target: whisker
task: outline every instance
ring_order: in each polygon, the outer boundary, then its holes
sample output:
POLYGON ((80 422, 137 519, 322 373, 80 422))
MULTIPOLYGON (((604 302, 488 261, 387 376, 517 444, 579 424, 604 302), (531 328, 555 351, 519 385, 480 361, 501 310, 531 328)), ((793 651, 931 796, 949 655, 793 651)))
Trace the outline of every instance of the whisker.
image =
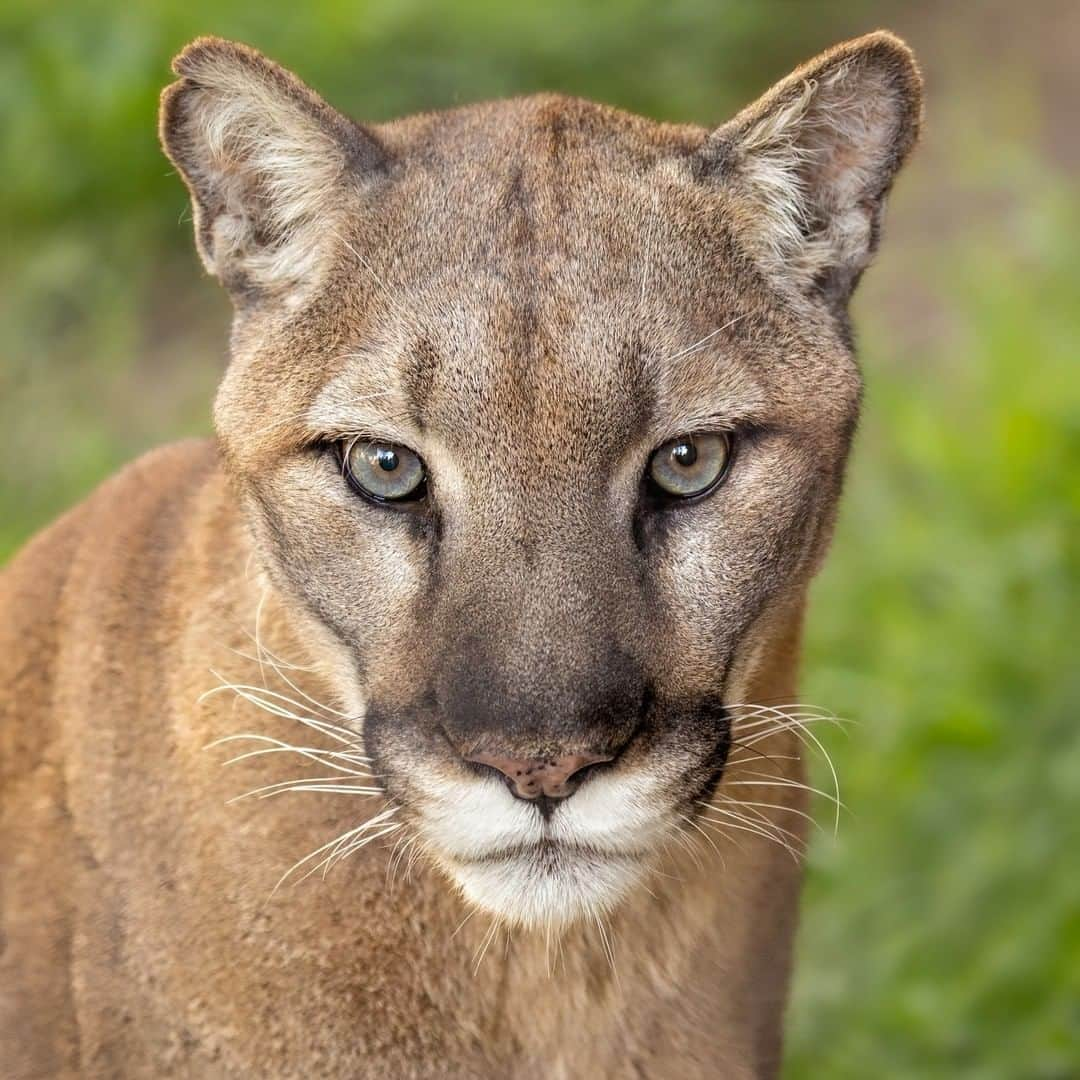
POLYGON ((225 691, 231 691, 240 698, 273 715, 296 721, 344 744, 354 748, 358 745, 359 737, 357 733, 330 722, 294 712, 278 702, 282 702, 302 710, 302 705, 287 696, 263 687, 257 687, 247 684, 234 684, 225 679, 220 673, 211 668, 211 673, 220 680, 220 685, 207 690, 199 698, 199 702, 225 691))
POLYGON ((759 739, 780 730, 791 730, 808 746, 812 743, 824 759, 830 771, 834 788, 836 809, 834 829, 834 834, 838 833, 839 827, 840 790, 838 776, 833 760, 820 740, 808 727, 809 721, 778 709, 766 708, 778 725, 756 738, 759 739))
POLYGON ((721 781, 721 787, 749 786, 758 787, 783 787, 800 789, 821 797, 837 805, 842 809, 848 809, 830 793, 800 782, 786 779, 777 779, 775 774, 763 774, 746 771, 745 775, 756 777, 765 777, 765 779, 738 780, 734 781, 725 779, 721 781))
POLYGON ((680 818, 689 826, 699 832, 720 858, 724 859, 714 840, 708 834, 690 815, 680 814, 680 818))
POLYGON ((250 758, 272 753, 293 753, 307 758, 319 764, 344 774, 364 778, 372 778, 368 771, 361 771, 338 764, 337 760, 345 760, 353 764, 363 765, 368 763, 366 758, 345 755, 312 747, 297 746, 266 736, 250 733, 244 733, 220 738, 206 745, 203 749, 212 749, 225 743, 237 740, 250 740, 270 743, 274 745, 246 752, 229 759, 224 764, 232 764, 250 758), (332 757, 336 760, 326 760, 332 757))
POLYGON ((400 823, 386 823, 385 815, 397 811, 395 807, 373 818, 358 830, 346 834, 335 843, 324 859, 314 865, 294 883, 298 885, 321 869, 324 881, 329 870, 335 863, 349 854, 384 835, 401 827, 400 823), (381 826, 378 831, 367 835, 362 835, 375 826, 381 826))
POLYGON ((676 842, 689 856, 694 864, 695 868, 700 872, 704 871, 704 867, 699 856, 698 852, 691 839, 684 831, 681 827, 678 827, 665 838, 665 842, 672 840, 676 842))
POLYGON ((264 655, 272 659, 278 668, 307 673, 315 673, 319 668, 315 665, 300 665, 287 660, 275 653, 267 646, 262 643, 258 636, 245 629, 243 633, 255 646, 257 655, 252 655, 234 647, 229 647, 230 652, 256 663, 260 662, 259 655, 264 655))
POLYGON ((838 774, 833 759, 822 742, 810 729, 809 724, 825 720, 842 727, 844 723, 833 714, 808 705, 798 703, 789 705, 773 706, 759 704, 735 704, 727 707, 733 711, 748 710, 744 715, 735 717, 735 731, 741 736, 743 732, 759 727, 765 728, 748 740, 737 742, 744 750, 751 750, 754 743, 786 730, 792 731, 806 747, 816 749, 824 759, 831 775, 834 791, 833 801, 835 806, 834 835, 838 834, 841 803, 838 774))
POLYGON ((593 911, 593 919, 599 933, 602 946, 615 982, 619 984, 619 975, 616 963, 614 949, 609 930, 606 926, 600 911, 593 911))
POLYGON ((758 702, 748 703, 726 703, 725 707, 728 711, 740 709, 758 710, 768 708, 773 708, 785 711, 801 710, 819 713, 837 721, 840 725, 854 725, 856 721, 838 716, 822 706, 813 703, 801 702, 784 702, 778 699, 770 700, 766 699, 758 702))
POLYGON ((747 735, 751 736, 749 742, 756 742, 773 734, 799 725, 816 723, 824 720, 833 723, 839 723, 834 718, 818 714, 783 714, 782 718, 775 715, 762 715, 747 722, 746 718, 737 719, 733 725, 733 733, 742 738, 747 735))
POLYGON ((367 797, 386 794, 381 787, 350 788, 342 785, 321 785, 298 783, 275 785, 273 790, 266 791, 254 790, 228 800, 230 804, 243 799, 255 797, 261 799, 269 798, 290 792, 314 792, 355 795, 367 797))
POLYGON ((660 363, 669 363, 701 350, 713 339, 719 334, 735 325, 748 316, 751 312, 746 312, 735 317, 697 341, 675 353, 661 359, 660 363))
POLYGON ((480 945, 477 956, 475 960, 473 973, 474 977, 478 974, 480 966, 490 945, 497 933, 499 927, 499 923, 497 919, 493 918, 492 922, 480 945))
POLYGON ((787 836, 793 842, 800 845, 804 842, 797 833, 775 822, 759 810, 739 801, 725 796, 724 800, 731 806, 739 808, 735 810, 729 810, 710 804, 707 808, 720 814, 733 814, 744 820, 749 824, 757 824, 779 835, 787 836), (753 813, 753 817, 748 817, 740 811, 746 805, 749 813, 753 813))
MULTIPOLYGON (((763 751, 758 750, 751 744, 745 744, 733 740, 731 745, 733 749, 746 751, 756 757, 769 762, 785 760, 796 761, 800 760, 799 756, 789 755, 771 755, 767 754, 763 751)), ((746 759, 729 756, 725 765, 735 765, 743 763, 746 759)))
MULTIPOLYGON (((821 829, 820 823, 810 814, 797 808, 780 804, 732 799, 717 792, 717 797, 721 797, 728 801, 743 806, 766 809, 774 809, 790 813, 803 818, 816 828, 821 829)), ((713 805, 702 801, 699 805, 708 806, 713 805)))
POLYGON ((266 681, 266 675, 264 663, 261 658, 262 654, 261 637, 261 620, 263 609, 269 590, 268 588, 264 587, 260 595, 259 600, 256 606, 254 618, 254 640, 257 654, 260 658, 258 661, 260 673, 260 681, 265 687, 266 681))
POLYGON ((404 878, 407 883, 411 882, 412 871, 415 864, 421 857, 423 853, 423 845, 418 842, 412 846, 407 859, 404 874, 404 878))
POLYGON ((448 941, 453 940, 464 927, 473 917, 479 909, 470 907, 465 916, 459 923, 453 932, 449 936, 448 941))
POLYGON ((351 765, 366 766, 370 764, 370 759, 364 755, 350 751, 334 751, 316 747, 300 746, 257 733, 246 732, 221 737, 205 745, 203 749, 213 749, 228 742, 242 740, 268 742, 273 745, 253 751, 249 751, 228 760, 223 764, 230 764, 251 757, 280 752, 300 752, 317 755, 321 760, 327 758, 347 762, 351 765))
POLYGON ((420 838, 415 834, 404 833, 395 844, 388 861, 386 877, 388 891, 393 892, 397 883, 397 873, 404 857, 420 838))
MULTIPOLYGON (((708 816, 708 813, 702 813, 701 817, 703 821, 710 822, 714 824, 725 824, 729 821, 741 823, 742 827, 779 842, 779 838, 787 831, 765 819, 764 823, 757 821, 735 810, 710 805, 706 808, 709 813, 721 815, 723 819, 708 816)), ((738 805, 736 800, 731 800, 733 805, 738 805)), ((790 834, 797 840, 796 834, 790 834)))
MULTIPOLYGON (((329 849, 334 849, 365 831, 385 821, 397 811, 398 807, 393 806, 372 818, 349 830, 319 847, 293 864, 279 879, 272 890, 268 899, 272 899, 280 888, 299 868, 329 849)), ((308 871, 300 880, 304 880, 313 871, 308 871)))
POLYGON ((713 808, 716 812, 725 815, 724 819, 715 819, 702 815, 702 822, 717 828, 723 836, 726 829, 732 828, 755 835, 775 843, 787 850, 795 861, 799 862, 799 853, 785 840, 780 836, 776 835, 741 815, 734 814, 719 808, 713 808))
POLYGON ((257 637, 252 637, 258 655, 254 657, 234 648, 230 650, 235 654, 259 664, 265 685, 264 663, 269 663, 278 678, 319 712, 325 715, 330 714, 349 721, 357 719, 317 700, 296 684, 285 672, 286 667, 295 671, 313 672, 317 669, 310 667, 301 667, 283 661, 262 644, 257 637))
POLYGON ((324 880, 332 867, 338 862, 342 861, 350 855, 378 839, 402 828, 402 823, 391 823, 379 831, 369 836, 360 837, 352 841, 340 851, 335 852, 328 856, 321 876, 324 880))
POLYGON ((220 737, 204 745, 204 749, 212 749, 229 742, 242 740, 267 742, 273 744, 260 750, 247 752, 229 760, 226 764, 248 757, 269 753, 288 751, 301 751, 319 755, 323 757, 346 761, 351 764, 364 765, 371 763, 369 758, 355 751, 345 750, 331 750, 319 747, 300 746, 255 732, 243 732, 220 737))

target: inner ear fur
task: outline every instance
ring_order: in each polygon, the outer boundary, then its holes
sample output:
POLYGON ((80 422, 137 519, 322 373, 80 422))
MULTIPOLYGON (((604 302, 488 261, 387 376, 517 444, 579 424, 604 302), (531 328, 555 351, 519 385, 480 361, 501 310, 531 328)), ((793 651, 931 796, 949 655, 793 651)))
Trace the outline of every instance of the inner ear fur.
POLYGON ((922 115, 922 80, 910 49, 895 35, 881 31, 835 46, 794 71, 755 102, 709 136, 698 154, 701 175, 732 190, 740 209, 738 227, 760 262, 770 271, 803 292, 818 292, 833 304, 844 305, 877 247, 885 198, 898 171, 917 140, 922 115))
POLYGON ((371 132, 337 112, 292 74, 244 44, 203 37, 190 44, 174 59, 173 70, 180 78, 161 93, 160 136, 165 153, 180 172, 191 194, 197 247, 206 268, 234 293, 273 293, 297 296, 319 282, 330 246, 327 241, 351 197, 381 172, 386 160, 383 150, 371 132))

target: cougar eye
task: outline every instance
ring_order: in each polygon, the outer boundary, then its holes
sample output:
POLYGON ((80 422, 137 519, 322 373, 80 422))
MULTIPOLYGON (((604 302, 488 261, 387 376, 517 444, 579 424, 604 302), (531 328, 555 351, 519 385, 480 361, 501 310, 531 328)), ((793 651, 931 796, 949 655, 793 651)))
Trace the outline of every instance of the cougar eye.
POLYGON ((362 495, 380 502, 402 501, 419 498, 424 490, 426 475, 422 460, 413 451, 398 445, 362 439, 356 439, 342 448, 343 471, 350 484, 362 495))
POLYGON ((687 498, 705 493, 717 484, 724 476, 730 456, 731 438, 724 432, 681 436, 667 442, 654 451, 649 461, 648 472, 649 480, 666 495, 681 498, 687 498))

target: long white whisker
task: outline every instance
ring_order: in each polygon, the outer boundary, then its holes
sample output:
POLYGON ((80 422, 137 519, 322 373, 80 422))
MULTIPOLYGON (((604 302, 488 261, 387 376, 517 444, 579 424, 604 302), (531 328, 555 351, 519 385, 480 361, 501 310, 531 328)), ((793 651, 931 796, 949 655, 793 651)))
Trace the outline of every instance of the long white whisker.
MULTIPOLYGON (((254 658, 262 670, 264 655, 276 674, 288 687, 299 695, 321 713, 333 715, 350 722, 357 719, 345 713, 314 698, 295 683, 285 672, 284 668, 288 667, 295 671, 304 671, 310 673, 317 670, 311 667, 303 668, 282 660, 277 656, 255 636, 254 642, 258 656, 254 658)), ((232 650, 240 655, 246 655, 236 650, 232 650)), ((265 673, 263 679, 265 685, 265 673)))
POLYGON ((349 787, 341 785, 321 785, 298 783, 291 784, 275 785, 271 790, 263 791, 257 790, 248 792, 227 801, 230 803, 253 797, 262 799, 269 798, 289 792, 315 792, 356 795, 367 797, 386 794, 381 787, 349 787))
POLYGON ((255 646, 257 655, 253 656, 241 650, 232 647, 228 650, 253 662, 259 663, 259 655, 264 655, 272 659, 279 668, 300 672, 309 673, 315 673, 318 669, 315 665, 300 665, 284 659, 265 645, 250 631, 244 630, 244 634, 255 646))
POLYGON ((391 806, 368 820, 327 843, 293 864, 278 881, 271 893, 271 898, 286 880, 301 866, 329 850, 331 854, 310 869, 295 883, 298 884, 322 867, 328 859, 332 860, 337 851, 347 847, 363 833, 382 824, 398 810, 398 806, 391 806))
POLYGON ((712 837, 691 817, 687 815, 680 814, 680 816, 686 824, 701 834, 701 835, 712 848, 715 853, 723 860, 723 856, 712 837))
MULTIPOLYGON (((326 760, 331 757, 338 758, 343 757, 317 748, 297 746, 266 736, 251 734, 227 736, 206 745, 206 750, 236 739, 255 740, 275 744, 270 747, 265 747, 238 755, 228 760, 225 764, 230 764, 269 753, 284 752, 293 753, 341 773, 370 780, 371 775, 367 770, 362 771, 338 764, 336 760, 326 760)), ((344 758, 354 764, 365 764, 363 760, 359 761, 353 758, 344 758)))
POLYGON ((743 765, 748 762, 757 762, 766 761, 770 762, 789 761, 801 761, 801 755, 771 755, 739 743, 733 742, 733 751, 747 751, 750 756, 729 756, 726 763, 727 766, 743 765))
POLYGON ((793 842, 801 845, 803 841, 797 833, 775 822, 762 812, 739 801, 725 797, 725 801, 732 806, 740 808, 747 805, 748 813, 752 813, 752 818, 736 810, 729 810, 709 804, 707 808, 714 812, 722 814, 732 814, 743 820, 748 824, 754 824, 780 835, 786 836, 793 842))
POLYGON ((604 923, 600 912, 594 910, 593 918, 599 932, 602 945, 615 981, 618 983, 619 979, 618 970, 616 965, 614 949, 608 930, 604 923))
POLYGON ((405 856, 411 853, 412 848, 418 844, 420 837, 416 834, 410 835, 406 833, 396 843, 387 868, 387 879, 388 887, 391 891, 395 888, 397 880, 397 873, 405 856))
POLYGON ((246 684, 235 684, 228 681, 218 672, 211 668, 211 673, 220 680, 220 685, 204 692, 198 700, 202 701, 224 691, 231 691, 239 697, 276 716, 298 722, 351 747, 356 747, 358 740, 357 733, 331 723, 295 712, 277 703, 284 702, 297 708, 301 704, 286 696, 262 687, 257 687, 246 684))
POLYGON ((682 828, 677 828, 670 833, 665 842, 673 840, 688 854, 699 872, 703 870, 703 866, 697 850, 690 837, 686 834, 682 828))
POLYGON ((486 953, 498 930, 499 924, 498 919, 493 919, 490 927, 482 941, 474 965, 474 977, 478 974, 480 966, 486 953))
MULTIPOLYGON (((324 881, 332 866, 378 839, 402 828, 402 823, 396 822, 387 825, 382 829, 368 836, 363 836, 355 839, 340 850, 331 853, 323 863, 322 877, 324 881)), ((311 870, 308 876, 315 871, 311 870)))
POLYGON ((455 929, 450 935, 448 940, 453 940, 463 928, 473 917, 476 913, 478 909, 476 908, 470 908, 463 919, 459 923, 455 929))
POLYGON ((298 868, 345 839, 363 831, 366 826, 366 822, 331 840, 296 862, 281 876, 271 891, 269 899, 272 899, 281 886, 298 868))
POLYGON ((733 828, 753 834, 775 843, 784 848, 797 862, 799 858, 798 852, 782 837, 758 825, 750 819, 744 817, 719 808, 713 807, 715 812, 725 816, 721 819, 711 818, 703 814, 702 819, 704 823, 720 827, 721 831, 728 828, 733 828))
POLYGON ((350 751, 335 751, 314 747, 301 747, 257 733, 238 733, 221 737, 207 744, 203 749, 212 749, 229 742, 242 740, 268 742, 274 745, 258 750, 248 752, 228 760, 225 764, 251 757, 269 753, 302 751, 322 757, 345 761, 355 765, 370 765, 370 759, 361 754, 350 751))
POLYGON ((797 781, 779 779, 773 774, 755 773, 744 769, 744 774, 753 777, 763 777, 767 779, 733 780, 725 779, 721 781, 721 787, 751 786, 756 787, 783 787, 800 789, 819 796, 839 805, 843 809, 847 809, 833 795, 822 790, 797 781))
MULTIPOLYGON (((720 797, 739 806, 743 806, 766 809, 774 809, 790 813, 801 817, 807 821, 816 828, 820 829, 821 825, 808 813, 797 808, 781 804, 734 799, 718 793, 716 797, 720 797)), ((709 807, 713 804, 702 801, 701 805, 709 807)))
POLYGON ((661 363, 666 363, 674 361, 701 350, 716 336, 735 325, 751 313, 747 312, 735 317, 723 325, 717 328, 694 343, 669 356, 662 358, 661 363))
POLYGON ((742 720, 736 721, 733 732, 739 737, 754 732, 753 739, 759 740, 769 734, 779 731, 786 730, 797 724, 813 723, 823 720, 831 720, 832 718, 814 714, 789 716, 785 714, 782 720, 770 715, 761 717, 750 722, 742 720), (765 728, 765 733, 757 732, 753 729, 765 728))
POLYGON ((805 744, 813 744, 823 757, 830 771, 834 787, 836 811, 835 815, 834 834, 838 834, 839 828, 840 794, 838 775, 831 757, 825 747, 813 732, 808 728, 808 722, 804 719, 778 709, 765 707, 782 726, 776 730, 793 729, 800 736, 805 744))

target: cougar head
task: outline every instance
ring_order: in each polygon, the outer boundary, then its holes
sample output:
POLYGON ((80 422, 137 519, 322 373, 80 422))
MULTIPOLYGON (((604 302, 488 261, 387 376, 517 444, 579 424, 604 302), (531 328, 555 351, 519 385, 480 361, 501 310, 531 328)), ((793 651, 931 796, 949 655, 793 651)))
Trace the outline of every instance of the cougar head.
POLYGON ((341 699, 364 711, 363 739, 381 780, 434 859, 473 902, 518 925, 558 925, 612 906, 641 878, 670 830, 718 783, 730 744, 729 704, 740 699, 759 659, 791 638, 808 582, 827 544, 861 391, 847 325, 846 302, 877 244, 884 196, 917 135, 920 78, 906 46, 883 32, 839 46, 802 67, 718 130, 658 124, 586 101, 544 94, 363 127, 336 112, 293 76, 244 45, 199 39, 179 56, 162 104, 162 142, 191 190, 198 252, 235 300, 232 358, 214 409, 220 444, 268 576, 337 654, 341 699))

